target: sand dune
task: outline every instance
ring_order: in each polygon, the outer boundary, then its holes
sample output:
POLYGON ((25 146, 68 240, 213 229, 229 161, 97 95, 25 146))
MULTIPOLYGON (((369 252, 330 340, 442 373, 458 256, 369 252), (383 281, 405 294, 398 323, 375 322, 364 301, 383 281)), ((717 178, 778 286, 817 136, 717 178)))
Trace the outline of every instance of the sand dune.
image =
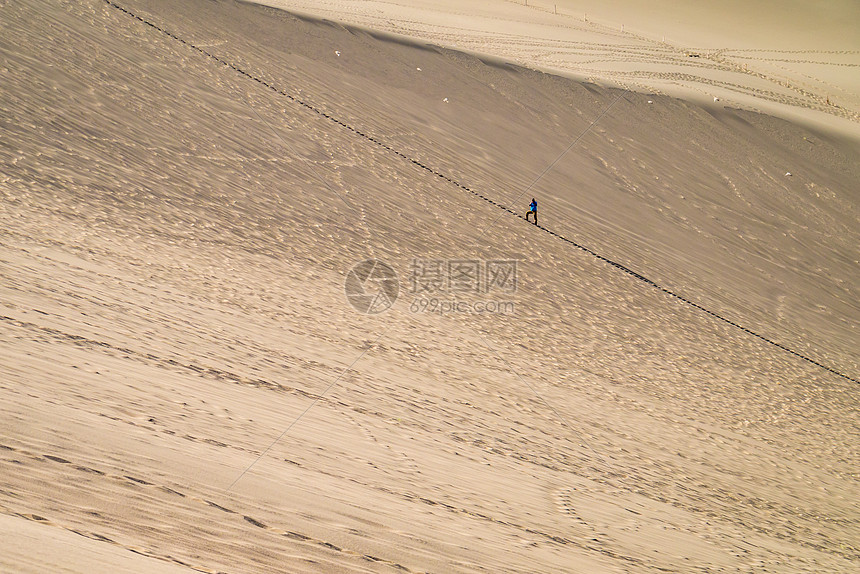
POLYGON ((25 1, 3 4, 0 166, 0 519, 2 571, 403 572, 851 572, 860 564, 858 382, 858 143, 772 117, 576 81, 477 56, 244 3, 146 0, 25 1), (507 313, 429 312, 413 289, 416 261, 517 261, 517 289, 455 295, 460 301, 514 304, 507 313), (385 314, 360 314, 348 302, 343 285, 351 267, 368 257, 388 262, 398 274, 401 296, 385 314), (520 217, 531 195, 540 199, 540 228, 520 217))
POLYGON ((696 101, 707 102, 765 112, 860 137, 860 35, 857 31, 860 9, 855 1, 817 3, 758 0, 754 2, 697 0, 680 3, 667 0, 650 1, 610 0, 597 3, 580 0, 542 0, 486 2, 466 0, 353 1, 261 0, 265 4, 485 54, 491 54, 518 64, 647 91, 658 91, 696 101))

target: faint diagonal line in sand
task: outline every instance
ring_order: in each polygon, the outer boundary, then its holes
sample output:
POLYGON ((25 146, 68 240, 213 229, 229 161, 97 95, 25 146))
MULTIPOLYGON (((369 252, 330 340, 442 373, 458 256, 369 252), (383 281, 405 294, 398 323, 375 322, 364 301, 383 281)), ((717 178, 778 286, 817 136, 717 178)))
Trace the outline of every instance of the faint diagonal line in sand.
POLYGON ((337 384, 346 373, 350 371, 357 362, 380 340, 387 331, 389 327, 386 327, 381 334, 374 339, 348 367, 344 369, 332 383, 320 394, 314 400, 303 412, 298 415, 274 441, 238 476, 225 490, 225 492, 231 490, 234 485, 264 457, 315 405, 337 384))
POLYGON ((537 396, 540 401, 561 421, 563 425, 576 434, 579 439, 604 465, 608 470, 612 470, 612 466, 596 451, 595 451, 581 433, 574 427, 542 396, 534 386, 527 381, 516 371, 511 366, 483 336, 479 332, 475 331, 478 336, 485 345, 505 366, 514 375, 537 396))
MULTIPOLYGON (((515 197, 511 205, 516 205, 520 198, 530 190, 560 161, 594 126, 630 89, 626 87, 580 134, 579 134, 557 158, 553 161, 521 192, 515 197)), ((482 228, 481 231, 475 241, 477 242, 504 214, 499 214, 490 224, 482 228)))
MULTIPOLYGON (((321 176, 316 167, 309 159, 297 153, 293 147, 286 142, 286 141, 274 127, 260 115, 258 111, 244 97, 242 99, 246 105, 262 123, 268 127, 285 148, 302 161, 307 164, 314 175, 322 184, 326 188, 333 194, 342 200, 345 205, 356 214, 358 220, 378 242, 379 238, 373 230, 364 220, 360 211, 353 206, 343 195, 334 190, 327 180, 321 176)), ((373 247, 371 243, 370 250, 373 253, 373 247)))
MULTIPOLYGON (((358 217, 359 223, 363 225, 377 241, 379 238, 361 216, 360 212, 340 194, 335 191, 321 175, 309 159, 295 152, 294 148, 288 144, 269 122, 262 117, 246 98, 240 98, 251 111, 255 114, 257 118, 271 130, 275 136, 294 156, 307 163, 315 177, 332 193, 342 200, 358 217)), ((272 86, 228 62, 206 51, 199 45, 193 44, 126 9, 110 0, 104 0, 107 4, 125 13, 152 28, 167 35, 212 59, 264 85, 274 91, 272 86)), ((283 94, 296 102, 298 100, 284 93, 283 94)))

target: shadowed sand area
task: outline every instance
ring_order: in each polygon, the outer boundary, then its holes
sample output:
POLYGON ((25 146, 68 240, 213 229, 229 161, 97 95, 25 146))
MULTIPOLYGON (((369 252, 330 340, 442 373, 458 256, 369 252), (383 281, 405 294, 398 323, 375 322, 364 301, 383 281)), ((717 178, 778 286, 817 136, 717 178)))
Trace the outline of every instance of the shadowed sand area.
POLYGON ((860 420, 858 416, 860 219, 858 141, 770 116, 559 77, 485 57, 256 5, 226 1, 82 0, 0 2, 0 513, 0 572, 792 572, 845 573, 860 567, 860 420), (433 294, 443 300, 514 304, 501 313, 428 312, 415 261, 517 261, 517 289, 451 293, 445 285, 433 294), (385 314, 360 314, 348 303, 343 284, 352 265, 371 257, 389 263, 399 276, 400 296, 385 314), (540 202, 540 228, 521 218, 532 195, 540 202))

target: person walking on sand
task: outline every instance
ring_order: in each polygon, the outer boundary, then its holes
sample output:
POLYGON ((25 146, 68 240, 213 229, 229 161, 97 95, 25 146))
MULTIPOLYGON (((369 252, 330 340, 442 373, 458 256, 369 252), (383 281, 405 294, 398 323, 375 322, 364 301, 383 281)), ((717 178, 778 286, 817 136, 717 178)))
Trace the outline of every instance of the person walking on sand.
POLYGON ((536 225, 538 224, 537 215, 537 203, 535 198, 533 198, 529 206, 529 210, 526 214, 526 221, 529 221, 529 218, 532 214, 534 217, 534 224, 536 225))

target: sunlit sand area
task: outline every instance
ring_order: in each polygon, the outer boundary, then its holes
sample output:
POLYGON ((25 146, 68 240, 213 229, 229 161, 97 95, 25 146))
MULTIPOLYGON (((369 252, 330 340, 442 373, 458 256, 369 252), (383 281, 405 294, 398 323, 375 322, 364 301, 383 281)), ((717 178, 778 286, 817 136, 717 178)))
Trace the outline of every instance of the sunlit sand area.
POLYGON ((859 137, 860 110, 860 4, 849 0, 830 2, 787 2, 771 0, 709 2, 701 0, 681 3, 670 0, 656 0, 645 3, 628 0, 502 0, 498 1, 424 0, 260 0, 266 4, 482 54, 491 54, 528 67, 543 69, 578 78, 597 80, 645 91, 657 90, 698 102, 720 102, 720 107, 727 106, 763 111, 805 123, 812 122, 859 137))
POLYGON ((780 10, 777 2, 696 4, 672 12, 671 3, 583 2, 280 2, 273 6, 223 0, 0 0, 0 440, 0 572, 132 572, 845 573, 860 570, 860 296, 860 163, 857 8, 850 2, 780 10), (539 204, 537 225, 524 217, 532 197, 539 204))

